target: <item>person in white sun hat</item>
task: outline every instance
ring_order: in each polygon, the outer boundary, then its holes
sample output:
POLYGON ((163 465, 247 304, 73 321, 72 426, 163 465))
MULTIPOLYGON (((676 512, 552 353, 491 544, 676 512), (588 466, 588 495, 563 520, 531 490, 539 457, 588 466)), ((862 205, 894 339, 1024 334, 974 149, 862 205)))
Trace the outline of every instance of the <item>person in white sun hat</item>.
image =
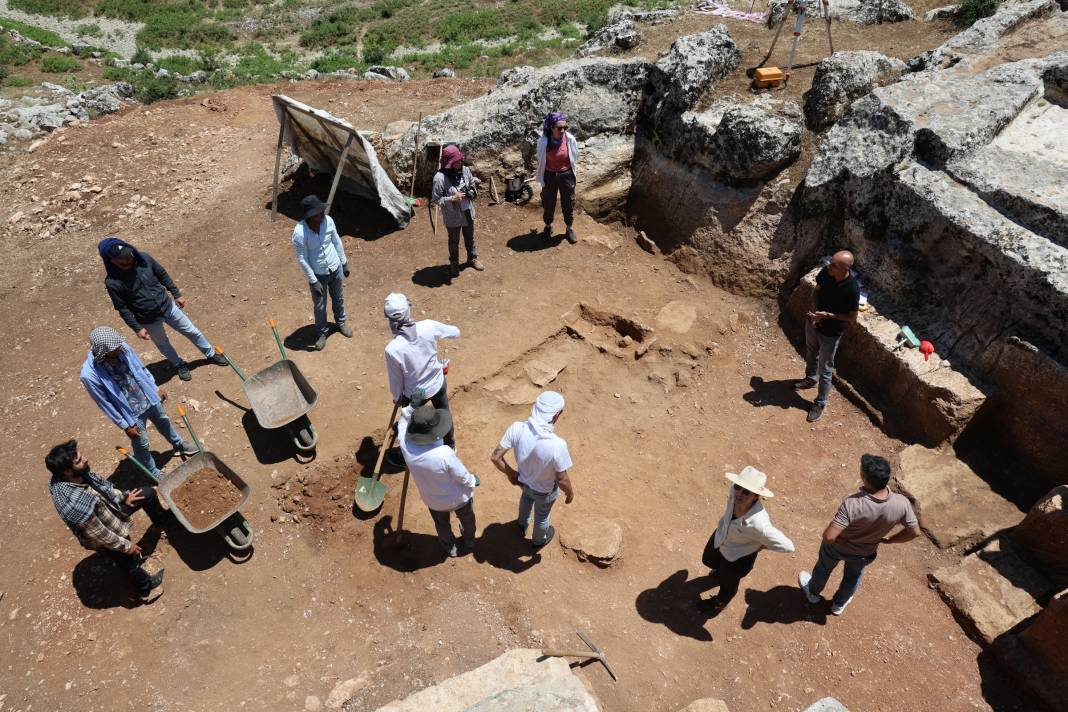
POLYGON ((767 475, 751 466, 746 466, 739 474, 727 472, 725 478, 731 482, 726 509, 706 547, 701 561, 711 569, 710 575, 720 589, 715 596, 706 600, 699 600, 698 607, 713 616, 718 615, 737 593, 740 583, 753 569, 758 553, 764 549, 786 553, 795 551, 794 543, 772 524, 761 500, 775 496, 766 486, 767 475))

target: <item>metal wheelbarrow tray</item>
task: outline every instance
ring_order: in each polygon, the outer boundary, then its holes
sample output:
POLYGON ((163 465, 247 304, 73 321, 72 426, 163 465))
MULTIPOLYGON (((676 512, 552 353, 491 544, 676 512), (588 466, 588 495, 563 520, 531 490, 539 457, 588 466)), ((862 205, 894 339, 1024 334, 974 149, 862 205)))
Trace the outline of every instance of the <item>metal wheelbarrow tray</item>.
POLYGON ((275 429, 289 424, 308 413, 317 401, 317 393, 304 376, 295 362, 287 359, 280 361, 248 378, 244 383, 243 387, 249 402, 260 425, 266 429, 275 429))
MULTIPOLYGON (((158 495, 162 497, 182 526, 192 533, 199 534, 218 528, 239 511, 249 498, 251 491, 250 486, 232 469, 210 451, 202 450, 164 475, 158 486, 158 495), (193 526, 173 500, 171 493, 192 474, 203 468, 211 468, 226 477, 241 493, 241 499, 236 505, 219 517, 217 521, 206 527, 198 528, 193 526)), ((251 542, 251 531, 245 533, 235 520, 236 531, 219 531, 233 548, 245 550, 251 542)))

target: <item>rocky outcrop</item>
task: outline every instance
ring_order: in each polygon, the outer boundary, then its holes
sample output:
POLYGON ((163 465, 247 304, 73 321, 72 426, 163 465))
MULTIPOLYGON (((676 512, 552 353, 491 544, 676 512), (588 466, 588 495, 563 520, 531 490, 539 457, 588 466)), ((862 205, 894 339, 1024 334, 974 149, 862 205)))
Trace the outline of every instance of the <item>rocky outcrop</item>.
POLYGON ((1055 488, 1034 505, 1024 520, 1013 532, 1014 547, 1059 589, 1068 588, 1068 486, 1063 485, 1055 488))
POLYGON ((42 95, 26 95, 17 101, 0 99, 0 132, 7 134, 10 138, 29 139, 44 133, 48 133, 76 121, 87 121, 119 110, 124 106, 135 102, 131 98, 133 90, 130 84, 122 82, 94 87, 79 93, 73 92, 61 86, 45 82, 41 85, 42 95))
POLYGON ((788 120, 759 105, 750 104, 733 107, 724 112, 715 134, 718 155, 730 180, 740 182, 760 180, 778 172, 784 167, 794 162, 800 156, 802 128, 798 122, 788 120))
POLYGON ((898 81, 905 69, 905 64, 901 60, 890 58, 873 51, 850 51, 837 53, 820 61, 816 68, 810 89, 804 95, 804 111, 808 127, 814 131, 821 131, 839 119, 851 103, 875 89, 898 81))
POLYGON ((1056 11, 1058 7, 1057 0, 1032 0, 1024 2, 1010 0, 999 5, 994 15, 977 21, 968 28, 936 48, 923 53, 908 62, 910 71, 916 71, 950 65, 973 58, 977 58, 992 51, 1002 37, 1029 21, 1047 16, 1056 11))
POLYGON ((953 4, 932 9, 924 13, 923 18, 923 22, 931 22, 947 20, 954 20, 959 16, 960 8, 960 4, 953 4))
MULTIPOLYGON (((847 21, 867 25, 898 22, 915 18, 915 13, 911 7, 902 0, 835 0, 829 4, 829 13, 832 20, 847 21)), ((788 9, 787 0, 769 0, 767 24, 770 29, 779 25, 788 9)), ((807 21, 812 22, 819 16, 819 0, 811 0, 808 5, 807 21)))
POLYGON ((665 111, 680 113, 692 107, 711 86, 738 66, 741 56, 740 51, 724 25, 720 24, 706 32, 682 37, 674 41, 669 49, 658 57, 652 76, 658 87, 655 97, 662 101, 665 111))
POLYGON ((577 49, 576 54, 581 57, 585 57, 603 53, 617 53, 637 47, 640 42, 640 35, 633 20, 628 18, 624 18, 605 26, 593 34, 577 49))
POLYGON ((364 75, 365 78, 375 80, 398 81, 409 81, 411 78, 409 73, 402 67, 377 65, 369 67, 367 71, 364 75), (377 75, 375 76, 367 76, 369 75, 377 75))

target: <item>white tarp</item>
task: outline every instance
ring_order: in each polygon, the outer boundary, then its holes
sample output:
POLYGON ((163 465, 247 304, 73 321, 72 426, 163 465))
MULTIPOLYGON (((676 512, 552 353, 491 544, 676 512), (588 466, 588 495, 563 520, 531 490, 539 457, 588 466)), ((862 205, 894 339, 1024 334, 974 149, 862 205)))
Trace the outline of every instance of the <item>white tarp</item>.
POLYGON ((327 112, 309 106, 284 95, 273 95, 272 100, 278 119, 284 126, 284 140, 294 153, 302 158, 316 171, 334 174, 346 143, 352 140, 343 168, 339 188, 376 202, 393 216, 400 227, 406 226, 411 215, 407 199, 397 188, 378 161, 374 148, 350 123, 327 112))

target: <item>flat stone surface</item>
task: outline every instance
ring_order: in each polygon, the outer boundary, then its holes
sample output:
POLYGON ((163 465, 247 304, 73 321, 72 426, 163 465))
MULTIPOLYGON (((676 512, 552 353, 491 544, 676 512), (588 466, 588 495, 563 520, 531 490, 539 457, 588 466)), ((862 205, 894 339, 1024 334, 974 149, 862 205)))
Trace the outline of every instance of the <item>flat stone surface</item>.
POLYGON ((939 569, 929 575, 948 604, 988 645, 1004 633, 1041 610, 1035 600, 1049 592, 1050 583, 1017 557, 1010 547, 1001 540, 994 540, 981 549, 967 556, 957 564, 939 569))
POLYGON ((524 370, 533 384, 540 387, 544 387, 556 379, 560 372, 566 368, 567 360, 561 355, 557 354, 543 360, 541 359, 534 359, 530 361, 524 366, 524 370))
POLYGON ((912 499, 922 527, 940 548, 977 543, 1004 529, 1014 526, 1020 522, 1023 515, 1015 506, 993 491, 987 483, 966 464, 956 458, 950 449, 936 450, 913 444, 900 453, 900 464, 895 473, 900 488, 912 499))
POLYGON ((655 319, 656 328, 679 334, 684 334, 690 331, 697 318, 696 306, 680 301, 672 301, 660 309, 655 319))
POLYGON ((729 708, 725 702, 719 699, 713 698, 703 698, 694 701, 685 707, 677 711, 680 712, 729 712, 729 708))
POLYGON ((540 650, 526 649, 514 649, 479 667, 417 692, 402 700, 395 701, 378 708, 377 712, 450 712, 504 710, 515 712, 537 709, 583 712, 597 712, 598 705, 573 674, 566 660, 562 658, 543 658, 540 650), (532 699, 550 706, 542 707, 528 705, 532 699), (554 706, 561 700, 568 700, 569 707, 554 706))
POLYGON ((613 521, 594 517, 581 517, 568 522, 566 526, 560 527, 558 533, 562 547, 573 552, 580 561, 588 561, 604 568, 613 565, 620 560, 623 550, 623 531, 619 524, 613 521))

